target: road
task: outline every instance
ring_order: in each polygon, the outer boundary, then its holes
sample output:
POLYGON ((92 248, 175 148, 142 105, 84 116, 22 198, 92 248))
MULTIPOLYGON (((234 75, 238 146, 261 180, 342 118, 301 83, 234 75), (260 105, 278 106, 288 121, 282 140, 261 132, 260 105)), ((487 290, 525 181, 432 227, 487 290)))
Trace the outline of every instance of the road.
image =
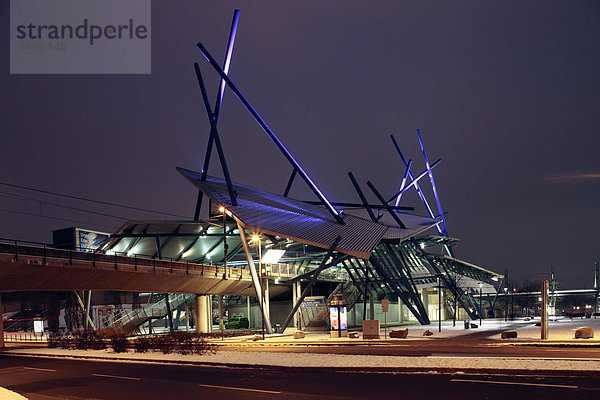
POLYGON ((596 399, 600 398, 600 384, 597 377, 554 376, 550 377, 493 375, 443 374, 423 373, 419 374, 307 372, 280 370, 264 370, 248 368, 224 368, 138 363, 102 362, 0 355, 0 386, 17 392, 31 399, 81 398, 116 399, 173 399, 178 398, 251 399, 395 399, 400 398, 433 399, 510 399, 596 399))

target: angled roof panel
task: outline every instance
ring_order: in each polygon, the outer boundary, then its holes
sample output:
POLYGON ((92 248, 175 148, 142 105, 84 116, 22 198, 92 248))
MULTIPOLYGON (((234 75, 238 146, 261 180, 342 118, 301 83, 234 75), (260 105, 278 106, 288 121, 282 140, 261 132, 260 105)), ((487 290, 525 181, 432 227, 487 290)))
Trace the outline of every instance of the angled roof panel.
POLYGON ((222 204, 248 229, 288 238, 323 248, 329 248, 339 234, 342 238, 336 249, 337 251, 362 258, 368 258, 371 250, 388 230, 387 226, 373 222, 357 216, 348 214, 343 216, 345 225, 337 223, 331 216, 324 207, 309 204, 301 201, 238 184, 233 184, 237 196, 238 206, 231 206, 228 192, 224 180, 213 177, 207 177, 206 181, 201 181, 201 174, 181 168, 176 169, 215 202, 222 204))

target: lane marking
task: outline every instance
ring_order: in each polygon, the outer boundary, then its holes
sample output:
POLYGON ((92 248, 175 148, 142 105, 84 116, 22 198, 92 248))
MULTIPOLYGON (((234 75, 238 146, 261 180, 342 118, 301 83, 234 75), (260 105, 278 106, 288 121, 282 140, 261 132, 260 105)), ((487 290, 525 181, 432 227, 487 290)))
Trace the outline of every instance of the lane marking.
POLYGON ((276 394, 280 394, 283 392, 277 391, 264 390, 245 388, 232 387, 224 386, 220 386, 204 384, 198 384, 198 386, 203 387, 212 388, 225 389, 232 390, 245 391, 254 392, 265 393, 276 394))
POLYGON ((142 378, 133 377, 117 376, 113 375, 99 374, 91 374, 92 376, 103 377, 121 379, 131 380, 140 381, 141 379, 142 378))
POLYGON ((24 366, 23 368, 30 370, 46 371, 49 372, 56 372, 56 370, 52 369, 41 368, 31 367, 24 366))
POLYGON ((459 382, 482 383, 498 384, 513 385, 531 386, 542 387, 549 387, 564 388, 577 389, 580 387, 576 386, 567 385, 549 384, 531 383, 519 382, 492 381, 480 380, 458 379, 451 379, 451 382, 459 382))

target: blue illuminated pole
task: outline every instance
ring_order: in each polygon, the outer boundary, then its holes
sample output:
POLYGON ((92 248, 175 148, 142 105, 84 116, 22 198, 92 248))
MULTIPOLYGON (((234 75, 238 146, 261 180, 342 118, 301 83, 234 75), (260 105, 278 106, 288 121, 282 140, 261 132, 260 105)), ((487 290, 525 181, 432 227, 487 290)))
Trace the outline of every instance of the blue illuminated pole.
MULTIPOLYGON (((412 180, 412 182, 398 192, 392 196, 390 200, 388 200, 388 203, 398 196, 400 196, 407 191, 413 186, 417 185, 419 180, 429 173, 431 173, 429 171, 434 168, 441 163, 442 159, 439 159, 434 163, 426 170, 418 176, 412 180)), ((432 216, 432 218, 436 218, 434 217, 432 216)))
POLYGON ((219 65, 214 58, 200 42, 196 45, 204 56, 230 88, 254 118, 264 131, 287 159, 302 177, 311 189, 321 201, 340 225, 345 223, 340 215, 340 212, 335 209, 325 196, 318 188, 299 164, 289 152, 262 118, 243 95, 219 65))
MULTIPOLYGON (((406 171, 401 182, 401 184, 399 189, 400 193, 405 188, 406 182, 411 171, 412 161, 413 160, 409 160, 407 165, 406 167, 406 171)), ((398 206, 401 199, 402 194, 398 194, 396 198, 395 206, 397 207, 398 206)))
MULTIPOLYGON (((229 37, 225 59, 223 65, 224 65, 223 69, 226 74, 229 72, 233 50, 235 42, 240 11, 235 9, 229 37)), ((225 88, 225 83, 223 79, 221 79, 219 85, 217 97, 213 113, 215 124, 217 123, 219 116, 223 99, 225 88)), ((206 179, 213 141, 213 135, 209 135, 209 141, 202 171, 202 180, 206 179)))
MULTIPOLYGON (((231 27, 223 69, 224 69, 225 73, 228 73, 230 66, 237 30, 240 12, 239 10, 235 10, 231 27)), ((212 124, 211 126, 211 131, 209 135, 206 153, 202 170, 202 175, 201 180, 205 181, 208 171, 214 138, 212 132, 212 124)), ((213 114, 214 124, 216 126, 218 121, 225 89, 225 82, 221 79, 218 90, 217 97, 213 114)), ((200 210, 202 198, 202 191, 199 190, 194 217, 195 222, 199 219, 200 210)))
POLYGON ((438 208, 439 215, 442 220, 443 232, 444 236, 448 236, 447 231, 444 215, 442 209, 441 203, 438 195, 433 175, 425 149, 423 143, 420 133, 419 129, 416 130, 420 145, 425 161, 427 170, 428 170, 430 180, 432 187, 433 192, 438 208))
MULTIPOLYGON (((415 188, 422 202, 426 208, 431 218, 436 218, 431 208, 420 187, 418 183, 415 183, 415 188)), ((406 167, 408 167, 408 163, 400 149, 393 135, 390 135, 396 149, 400 156, 402 161, 406 167)), ((439 225, 435 225, 437 230, 440 235, 444 235, 442 228, 439 227, 439 225)), ((414 181, 415 179, 413 173, 409 170, 409 177, 414 181)))

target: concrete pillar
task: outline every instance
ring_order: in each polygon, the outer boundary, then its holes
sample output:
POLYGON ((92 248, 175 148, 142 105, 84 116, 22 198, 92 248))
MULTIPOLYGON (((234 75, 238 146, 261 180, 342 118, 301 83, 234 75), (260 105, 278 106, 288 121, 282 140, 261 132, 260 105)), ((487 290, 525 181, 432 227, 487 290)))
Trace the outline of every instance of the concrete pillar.
POLYGON ((212 295, 207 295, 207 300, 206 304, 207 308, 207 331, 208 333, 212 332, 213 324, 213 319, 212 315, 213 315, 212 295))
POLYGON ((195 311, 196 333, 209 333, 210 331, 209 321, 211 319, 208 313, 208 309, 207 304, 209 301, 209 295, 197 295, 194 300, 195 304, 195 311))
POLYGON ((185 329, 187 333, 189 330, 189 306, 187 301, 185 304, 185 329))
POLYGON ((222 333, 224 329, 223 316, 223 295, 219 294, 218 297, 218 303, 219 323, 219 329, 222 333))
POLYGON ((403 323, 403 303, 399 296, 398 298, 398 311, 399 323, 403 323))
MULTIPOLYGON (((292 291, 292 305, 291 303, 292 311, 298 299, 296 287, 297 287, 296 283, 292 283, 291 287, 292 291)), ((293 322, 293 326, 297 329, 299 329, 298 326, 298 320, 297 315, 297 311, 293 316, 292 318, 293 322)))
POLYGON ((369 319, 372 320, 373 320, 375 315, 374 304, 374 297, 375 296, 371 295, 369 297, 369 319))
POLYGON ((265 280, 264 288, 265 286, 265 295, 264 293, 265 305, 267 318, 270 322, 270 307, 269 280, 267 277, 265 280))
POLYGON ((252 327, 251 308, 251 300, 250 296, 247 296, 247 316, 249 324, 249 327, 252 327))
POLYGON ((2 299, 2 295, 0 292, 0 349, 4 348, 4 338, 3 319, 3 310, 2 299))
POLYGON ((421 293, 422 301, 424 308, 425 311, 431 320, 437 320, 437 316, 433 316, 429 315, 429 297, 428 292, 426 289, 422 289, 421 293))

